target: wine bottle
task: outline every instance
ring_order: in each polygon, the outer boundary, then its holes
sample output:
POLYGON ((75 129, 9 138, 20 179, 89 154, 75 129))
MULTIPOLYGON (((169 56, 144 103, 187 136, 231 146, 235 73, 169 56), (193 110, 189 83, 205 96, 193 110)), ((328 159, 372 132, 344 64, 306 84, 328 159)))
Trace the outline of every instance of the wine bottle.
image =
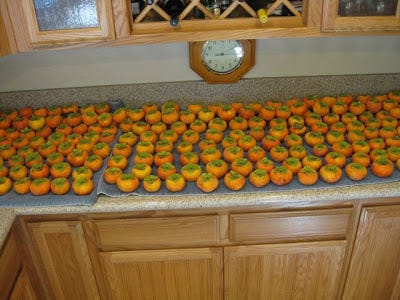
POLYGON ((131 0, 131 4, 132 14, 134 19, 139 15, 143 8, 142 1, 140 0, 131 0))
POLYGON ((213 15, 218 16, 221 14, 221 9, 219 0, 214 0, 212 6, 212 11, 213 15))
POLYGON ((230 4, 230 0, 221 0, 220 5, 221 14, 228 8, 230 4))
POLYGON ((179 16, 185 8, 186 4, 184 0, 166 0, 164 3, 163 7, 165 11, 170 17, 170 22, 171 26, 177 26, 179 23, 179 16))
POLYGON ((246 0, 247 4, 256 12, 259 19, 261 23, 265 23, 268 21, 268 17, 266 11, 266 9, 268 2, 271 2, 271 0, 246 0))

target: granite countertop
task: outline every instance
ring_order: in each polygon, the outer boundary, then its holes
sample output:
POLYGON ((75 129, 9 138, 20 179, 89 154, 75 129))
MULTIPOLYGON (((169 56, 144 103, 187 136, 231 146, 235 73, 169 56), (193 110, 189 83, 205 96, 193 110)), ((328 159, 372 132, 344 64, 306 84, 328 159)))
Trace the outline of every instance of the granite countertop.
POLYGON ((309 203, 332 201, 347 201, 359 199, 365 199, 381 197, 400 197, 400 181, 395 182, 381 183, 340 187, 340 190, 333 186, 330 188, 313 188, 309 189, 253 193, 215 194, 193 195, 161 196, 157 195, 151 196, 133 196, 114 198, 101 195, 93 206, 61 206, 27 207, 0 208, 0 248, 6 238, 8 233, 15 218, 18 215, 62 214, 85 213, 121 212, 134 211, 159 210, 195 209, 206 208, 222 208, 235 207, 258 206, 286 203, 293 205, 297 204, 301 205, 309 203))

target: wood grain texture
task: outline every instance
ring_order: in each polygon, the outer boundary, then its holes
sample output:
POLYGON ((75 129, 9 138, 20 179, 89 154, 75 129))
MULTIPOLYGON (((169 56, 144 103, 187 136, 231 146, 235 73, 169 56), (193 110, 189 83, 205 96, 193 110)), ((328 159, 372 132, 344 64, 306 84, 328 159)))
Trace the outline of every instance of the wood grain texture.
POLYGON ((399 299, 400 295, 400 205, 393 206, 371 207, 364 208, 362 212, 356 238, 344 292, 343 299, 399 299))
POLYGON ((78 221, 59 221, 57 222, 50 222, 28 223, 33 242, 36 247, 37 254, 40 258, 50 284, 51 288, 56 299, 99 299, 99 296, 85 240, 81 223, 78 221))
POLYGON ((11 293, 15 283, 17 280, 19 273, 22 268, 22 259, 20 251, 19 253, 17 238, 15 228, 13 227, 5 244, 0 254, 0 299, 7 299, 11 293))
POLYGON ((216 245, 219 240, 219 218, 216 214, 209 216, 172 217, 166 218, 143 218, 129 219, 97 220, 93 221, 99 247, 104 251, 116 250, 139 249, 147 249, 179 247, 189 246, 216 245))
POLYGON ((88 41, 101 41, 110 40, 115 38, 113 14, 111 0, 97 0, 97 7, 99 26, 91 28, 84 28, 60 30, 54 30, 40 31, 36 18, 35 8, 32 0, 20 0, 22 16, 26 25, 25 30, 28 34, 30 44, 34 46, 37 45, 50 45, 76 43, 84 43, 88 41))
POLYGON ((112 2, 113 16, 115 32, 115 37, 116 39, 126 37, 130 35, 132 20, 131 8, 128 5, 128 1, 126 0, 113 0, 112 2))
POLYGON ((312 210, 308 211, 279 212, 265 213, 235 214, 231 214, 230 219, 230 226, 231 230, 230 235, 232 241, 241 242, 272 242, 291 241, 314 240, 345 239, 352 208, 344 208, 342 209, 312 210))
POLYGON ((29 276, 28 271, 24 267, 19 275, 9 299, 12 300, 37 300, 41 299, 37 295, 29 276))
POLYGON ((267 299, 271 300, 292 299, 335 299, 337 295, 338 281, 342 268, 342 262, 347 241, 328 241, 326 242, 318 242, 270 245, 261 245, 226 247, 224 259, 225 263, 225 295, 227 300, 235 299, 242 300, 258 300, 267 299))
POLYGON ((5 0, 7 4, 8 11, 10 18, 11 23, 15 41, 18 52, 25 52, 33 50, 32 45, 30 43, 29 37, 26 20, 24 17, 24 15, 21 4, 21 1, 5 0))
POLYGON ((11 22, 7 6, 7 2, 5 1, 0 1, 0 56, 2 56, 13 53, 16 53, 17 49, 11 22))
POLYGON ((223 298, 223 273, 222 269, 223 259, 223 252, 222 248, 199 248, 197 249, 147 250, 100 253, 100 258, 104 268, 110 292, 110 299, 133 299, 182 300, 186 299, 217 300, 223 298))

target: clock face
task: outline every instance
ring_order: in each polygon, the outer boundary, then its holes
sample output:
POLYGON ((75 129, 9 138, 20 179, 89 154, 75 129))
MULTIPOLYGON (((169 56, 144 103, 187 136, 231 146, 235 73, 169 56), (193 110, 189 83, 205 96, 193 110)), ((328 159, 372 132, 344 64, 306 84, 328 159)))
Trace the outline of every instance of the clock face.
POLYGON ((244 48, 241 42, 237 40, 224 40, 220 41, 209 41, 204 44, 202 51, 202 60, 207 69, 215 73, 220 74, 227 74, 232 72, 239 67, 243 60, 244 52, 244 48))

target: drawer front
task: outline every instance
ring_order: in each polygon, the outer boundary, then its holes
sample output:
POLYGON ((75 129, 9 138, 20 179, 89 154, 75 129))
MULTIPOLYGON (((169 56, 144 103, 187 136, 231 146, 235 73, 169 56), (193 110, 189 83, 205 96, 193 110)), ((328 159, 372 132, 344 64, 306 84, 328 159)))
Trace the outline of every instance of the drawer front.
POLYGON ((169 217, 161 218, 135 218, 127 219, 93 220, 96 237, 99 247, 104 251, 134 249, 150 249, 193 246, 215 245, 220 241, 219 226, 219 218, 216 214, 211 216, 169 217))
POLYGON ((257 241, 270 242, 313 240, 345 239, 350 217, 352 211, 352 208, 331 209, 304 211, 258 213, 230 214, 230 239, 234 242, 253 242, 257 241))

